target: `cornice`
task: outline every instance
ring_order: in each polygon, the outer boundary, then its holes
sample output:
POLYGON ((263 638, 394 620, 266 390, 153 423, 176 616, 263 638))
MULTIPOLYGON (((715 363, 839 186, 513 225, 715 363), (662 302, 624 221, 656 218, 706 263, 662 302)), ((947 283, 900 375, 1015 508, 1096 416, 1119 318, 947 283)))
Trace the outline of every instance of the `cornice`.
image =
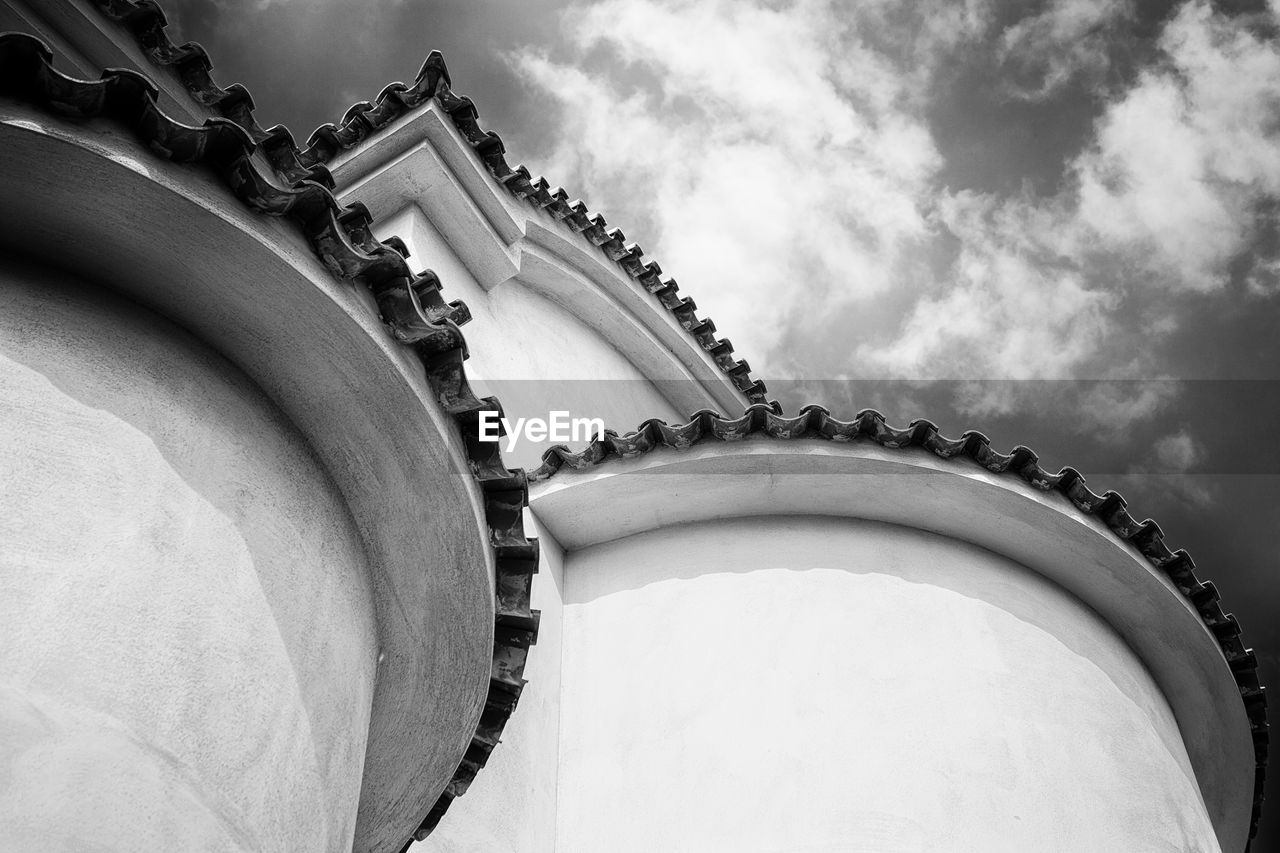
POLYGON ((658 419, 645 420, 635 431, 622 436, 612 431, 576 453, 560 445, 544 452, 542 465, 529 475, 531 481, 548 481, 564 469, 583 472, 614 460, 632 459, 655 453, 687 450, 702 445, 749 440, 821 440, 839 444, 869 443, 888 450, 923 450, 942 460, 964 460, 997 475, 1014 477, 1037 491, 1059 493, 1082 514, 1100 520, 1117 539, 1134 549, 1175 586, 1197 613, 1218 644, 1235 682, 1249 722, 1255 757, 1254 797, 1248 837, 1255 836, 1263 800, 1269 738, 1265 691, 1259 681, 1257 656, 1242 643, 1240 625, 1234 615, 1223 611, 1215 585, 1197 579, 1193 560, 1184 549, 1171 550, 1159 525, 1149 519, 1138 522, 1118 492, 1094 493, 1077 470, 1068 466, 1053 474, 1040 466, 1035 452, 1019 445, 1006 454, 995 450, 981 432, 967 431, 957 438, 944 437, 932 422, 918 418, 902 428, 890 426, 879 412, 864 409, 851 420, 837 420, 822 406, 806 406, 794 417, 783 417, 766 406, 753 405, 737 418, 726 418, 710 411, 697 412, 686 424, 670 425, 658 419))
POLYGON ((1194 607, 1217 640, 1238 685, 1251 726, 1257 764, 1250 838, 1256 833, 1263 793, 1268 740, 1265 692, 1257 680, 1257 656, 1243 645, 1236 617, 1223 613, 1214 584, 1196 579, 1194 562, 1184 550, 1171 550, 1154 520, 1136 521, 1117 492, 1093 493, 1075 468, 1046 472, 1028 447, 999 454, 981 433, 971 431, 954 440, 941 436, 931 422, 917 419, 904 428, 890 427, 876 411, 862 411, 851 421, 839 421, 819 406, 807 406, 794 418, 783 417, 776 403, 765 404, 765 384, 751 378, 748 363, 732 359, 732 344, 715 337, 715 323, 697 317, 696 306, 654 262, 643 262, 644 251, 562 189, 507 163, 501 137, 480 127, 474 102, 454 93, 441 53, 431 52, 412 84, 390 83, 373 101, 354 104, 339 123, 322 125, 301 149, 284 126, 263 129, 254 118, 252 98, 243 86, 219 87, 210 74, 212 63, 198 43, 175 44, 166 36, 164 15, 154 0, 91 0, 105 15, 125 26, 151 61, 171 69, 194 100, 223 117, 196 129, 176 124, 155 107, 155 87, 140 75, 111 70, 94 83, 72 80, 51 69, 49 51, 37 39, 9 34, 0 38, 0 91, 72 116, 112 118, 128 125, 166 159, 209 166, 252 210, 297 221, 317 253, 335 274, 370 287, 393 335, 418 353, 441 403, 461 428, 475 475, 482 486, 499 570, 499 635, 511 654, 501 662, 495 650, 495 676, 481 726, 458 772, 413 836, 424 838, 482 765, 518 698, 523 655, 536 633, 536 613, 528 610, 528 578, 536 568, 536 541, 524 538, 519 516, 528 496, 523 472, 506 470, 494 444, 474 441, 476 412, 497 404, 473 396, 462 367, 466 346, 456 326, 467 319, 465 305, 443 302, 434 275, 412 275, 394 239, 379 244, 369 232, 369 215, 357 204, 343 209, 332 194, 334 183, 326 164, 430 99, 436 100, 492 175, 515 196, 542 209, 584 237, 657 299, 753 403, 740 418, 727 419, 705 410, 677 427, 651 419, 626 436, 612 433, 577 454, 554 447, 529 479, 546 480, 563 467, 579 469, 664 448, 681 449, 711 440, 818 438, 838 442, 872 442, 886 449, 921 448, 943 459, 963 457, 995 474, 1015 475, 1032 488, 1062 494, 1083 514, 1097 518, 1168 577, 1194 607), (288 189, 279 187, 261 173, 261 161, 288 189))
MULTIPOLYGON (((480 399, 471 391, 464 368, 465 342, 458 326, 470 318, 462 302, 445 302, 433 273, 412 274, 406 262, 403 246, 396 238, 380 243, 370 234, 368 213, 359 204, 342 208, 319 173, 279 169, 265 175, 256 156, 263 150, 255 135, 235 120, 213 118, 196 128, 174 121, 157 107, 157 87, 139 72, 107 69, 97 81, 76 80, 53 69, 51 49, 37 38, 19 33, 0 34, 0 94, 68 119, 107 119, 133 132, 157 157, 209 171, 251 211, 291 221, 303 234, 315 254, 336 277, 370 289, 390 335, 416 353, 438 404, 460 430, 471 474, 482 492, 490 546, 495 560, 497 588, 492 672, 484 711, 460 766, 407 842, 425 837, 484 765, 520 695, 524 682, 522 675, 529 646, 536 641, 539 614, 529 608, 529 591, 538 560, 537 541, 524 536, 522 516, 529 497, 525 472, 506 469, 497 443, 478 441, 478 412, 501 408, 496 399, 480 399)), ((204 52, 180 51, 190 61, 204 52)))
POLYGON ((334 189, 327 166, 337 157, 372 137, 409 112, 435 100, 495 180, 516 197, 544 211, 590 243, 656 299, 751 404, 766 403, 780 412, 777 402, 767 401, 765 383, 752 377, 749 363, 733 357, 733 343, 717 336, 713 320, 698 317, 695 300, 679 294, 679 285, 654 261, 644 262, 644 250, 579 200, 571 200, 567 191, 531 174, 523 165, 510 166, 505 159, 505 147, 498 133, 481 128, 478 109, 470 98, 455 93, 441 52, 431 50, 411 85, 397 82, 386 85, 373 102, 363 101, 349 107, 339 124, 327 123, 313 131, 305 147, 299 147, 287 129, 278 125, 264 130, 253 115, 253 100, 243 86, 220 87, 211 76, 212 64, 203 48, 192 41, 177 46, 168 38, 164 13, 153 0, 91 0, 106 15, 124 26, 153 63, 170 68, 195 101, 240 126, 254 139, 274 169, 289 180, 314 180, 334 189))

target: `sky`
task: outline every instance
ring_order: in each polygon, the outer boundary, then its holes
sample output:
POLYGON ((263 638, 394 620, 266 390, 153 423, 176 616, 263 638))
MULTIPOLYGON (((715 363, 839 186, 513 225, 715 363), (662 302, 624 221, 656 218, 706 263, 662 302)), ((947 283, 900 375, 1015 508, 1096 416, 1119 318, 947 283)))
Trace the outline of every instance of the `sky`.
MULTIPOLYGON (((1280 229, 1280 0, 1157 2, 1153 0, 602 0, 584 4, 546 0, 409 0, 363 5, 335 0, 165 0, 174 31, 208 48, 219 83, 243 82, 253 93, 262 125, 287 124, 299 140, 396 79, 410 83, 431 48, 444 52, 455 90, 475 100, 484 125, 502 135, 509 158, 583 199, 663 265, 790 412, 815 401, 844 416, 874 406, 899 425, 926 416, 951 435, 978 428, 1003 450, 1025 443, 1052 469, 1072 464, 1096 491, 1121 491, 1136 516, 1156 518, 1170 543, 1193 554, 1201 578, 1214 581, 1261 658, 1264 684, 1280 685, 1280 574, 1274 542, 1280 523, 1280 229)), ((1253 851, 1280 850, 1280 796, 1274 796, 1253 851)))

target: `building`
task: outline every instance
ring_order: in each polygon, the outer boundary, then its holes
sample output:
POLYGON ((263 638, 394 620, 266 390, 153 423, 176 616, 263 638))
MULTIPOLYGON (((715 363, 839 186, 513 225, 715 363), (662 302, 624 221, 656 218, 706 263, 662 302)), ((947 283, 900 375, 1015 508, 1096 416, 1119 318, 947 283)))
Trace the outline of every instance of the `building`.
POLYGON ((1265 698, 1237 624, 1152 521, 1137 522, 1116 494, 1095 495, 1075 471, 1045 472, 1025 447, 1002 455, 977 432, 947 439, 927 420, 894 429, 873 411, 842 420, 815 406, 788 417, 655 263, 581 203, 509 163, 434 53, 411 86, 394 84, 300 146, 283 128, 261 128, 244 88, 219 88, 199 47, 171 43, 156 5, 128 0, 4 1, 1 14, 0 101, 4 199, 3 428, 7 451, 0 609, 1 850, 401 851, 416 837, 422 850, 545 853, 672 850, 1245 850, 1257 823, 1266 753, 1265 698), (540 457, 480 439, 482 413, 500 409, 515 417, 562 412, 641 428, 540 457))

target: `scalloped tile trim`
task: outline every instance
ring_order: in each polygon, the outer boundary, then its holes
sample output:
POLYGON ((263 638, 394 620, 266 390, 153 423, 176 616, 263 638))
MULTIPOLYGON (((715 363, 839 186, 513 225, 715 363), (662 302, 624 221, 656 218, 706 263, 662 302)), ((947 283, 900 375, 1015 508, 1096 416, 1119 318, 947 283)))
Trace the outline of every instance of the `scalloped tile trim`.
POLYGON ((1121 540, 1135 547, 1151 564, 1167 576, 1193 606, 1217 640, 1234 677, 1249 720, 1256 759, 1254 796, 1249 837, 1255 837, 1261 812, 1269 738, 1266 694, 1258 679, 1256 654, 1241 641, 1241 628, 1234 615, 1223 612, 1215 585, 1197 580, 1194 563, 1187 551, 1170 549, 1159 526, 1152 520, 1137 521, 1120 495, 1112 490, 1100 495, 1090 490, 1078 470, 1067 467, 1054 474, 1040 467, 1036 453, 1021 445, 1004 454, 993 449, 985 434, 969 430, 957 438, 944 437, 933 422, 917 418, 901 429, 889 425, 879 411, 863 410, 852 420, 837 420, 823 406, 807 405, 795 417, 784 417, 765 405, 752 405, 738 418, 725 418, 707 409, 693 414, 687 423, 673 426, 655 418, 643 422, 636 431, 623 435, 610 431, 577 453, 559 445, 544 452, 540 467, 528 475, 531 481, 548 480, 563 468, 585 470, 617 458, 630 459, 664 447, 681 451, 704 443, 741 441, 755 436, 779 440, 818 439, 844 443, 869 442, 887 449, 921 448, 942 459, 964 458, 995 474, 1014 475, 1038 491, 1058 491, 1085 515, 1097 517, 1121 540))
POLYGON ((123 25, 152 62, 170 68, 195 101, 227 118, 248 132, 280 174, 292 181, 307 179, 318 181, 331 189, 335 186, 326 166, 334 157, 368 139, 411 110, 435 99, 496 180, 516 196, 542 209, 593 244, 631 278, 650 291, 751 404, 767 403, 780 413, 778 403, 766 400, 766 384, 752 377, 749 363, 734 358, 732 342, 716 336, 715 322, 697 316, 696 302, 680 295, 676 280, 663 276, 658 262, 643 262, 644 252, 638 244, 628 242, 622 230, 610 227, 602 215, 591 213, 584 202, 570 199, 566 191, 541 177, 533 178, 522 164, 513 168, 506 162, 504 145, 498 134, 480 127, 477 108, 471 99, 454 93, 442 53, 432 50, 410 86, 397 82, 385 86, 372 103, 366 100, 349 107, 339 124, 325 123, 312 133, 305 148, 299 148, 287 128, 279 125, 263 130, 253 115, 254 104, 247 90, 237 83, 223 90, 211 77, 212 64, 205 50, 194 41, 175 46, 165 31, 167 20, 154 0, 91 0, 107 16, 123 25))
MULTIPOLYGON (((125 70, 106 70, 98 81, 84 81, 65 76, 52 67, 52 51, 41 40, 23 33, 0 34, 0 92, 67 119, 105 118, 128 128, 160 158, 204 168, 216 175, 241 202, 258 213, 287 218, 299 227, 315 253, 338 278, 370 288, 391 335, 417 353, 439 405, 451 416, 462 434, 472 474, 483 492, 489 541, 495 557, 498 588, 492 669, 485 709, 462 762, 404 847, 430 833, 455 798, 463 793, 487 760, 520 696, 528 648, 536 641, 539 612, 530 609, 529 591, 538 563, 537 540, 524 536, 522 514, 529 498, 525 471, 506 469, 497 444, 478 440, 478 412, 501 408, 496 399, 479 399, 471 390, 464 370, 465 342, 458 326, 470 318, 464 303, 446 303, 440 295, 438 279, 431 273, 411 273, 403 243, 395 238, 379 243, 369 231, 370 216, 361 204, 341 207, 323 170, 298 171, 272 163, 279 186, 259 170, 254 158, 267 139, 231 119, 211 119, 199 128, 175 122, 157 107, 158 88, 143 75, 125 70)), ((154 23, 158 10, 152 3, 140 3, 126 24, 154 23)), ((184 64, 208 65, 202 51, 186 46, 174 50, 184 64)), ((237 103, 248 103, 247 91, 237 103)))
MULTIPOLYGON (((684 448, 711 436, 721 440, 741 438, 730 425, 747 420, 748 432, 777 438, 820 437, 836 441, 871 440, 886 448, 922 447, 945 459, 961 454, 999 474, 1012 470, 1034 487, 1064 493, 1082 512, 1100 517, 1121 538, 1136 545, 1148 560, 1167 574, 1195 606, 1218 639, 1236 678, 1251 724, 1257 764, 1250 838, 1256 835, 1262 800, 1268 741, 1265 692, 1258 682, 1256 655, 1242 645, 1235 616, 1222 615, 1213 583, 1196 581, 1193 562, 1185 550, 1170 551, 1154 521, 1135 522, 1116 492, 1097 495, 1084 486, 1084 478, 1071 467, 1052 475, 1040 468, 1032 451, 1020 445, 1006 456, 993 450, 984 435, 970 430, 959 439, 945 439, 928 420, 912 421, 905 430, 889 427, 879 413, 864 410, 851 422, 837 421, 822 407, 806 406, 796 418, 784 418, 777 402, 766 402, 765 383, 751 378, 748 363, 734 360, 730 341, 716 338, 714 322, 696 317, 696 303, 679 295, 675 280, 663 278, 657 262, 642 263, 643 251, 580 201, 568 201, 568 194, 520 165, 510 168, 500 136, 479 126, 477 109, 471 99, 453 94, 442 54, 432 50, 411 86, 392 82, 372 102, 359 102, 348 109, 340 125, 325 124, 312 133, 306 149, 300 149, 283 125, 263 130, 253 116, 253 101, 244 86, 218 87, 210 74, 212 63, 199 43, 173 44, 164 31, 167 21, 155 0, 91 0, 104 14, 125 26, 152 62, 172 68, 193 99, 242 127, 265 155, 273 170, 290 182, 308 181, 332 190, 334 183, 324 163, 382 129, 409 110, 435 97, 496 179, 517 196, 541 207, 595 244, 664 305, 752 403, 741 419, 725 419, 708 410, 696 413, 688 424, 672 427, 658 420, 645 421, 637 432, 622 436, 612 432, 577 455, 559 447, 549 450, 530 479, 542 481, 564 465, 580 468, 598 464, 612 455, 627 457, 650 451, 655 445, 684 448), (810 417, 822 422, 810 428, 810 417)), ((424 838, 445 812, 438 802, 414 837, 424 838)), ((366 236, 369 216, 363 211, 363 226, 366 236)), ((447 789, 440 801, 452 800, 447 789)), ((497 445, 479 448, 485 454, 497 445)))

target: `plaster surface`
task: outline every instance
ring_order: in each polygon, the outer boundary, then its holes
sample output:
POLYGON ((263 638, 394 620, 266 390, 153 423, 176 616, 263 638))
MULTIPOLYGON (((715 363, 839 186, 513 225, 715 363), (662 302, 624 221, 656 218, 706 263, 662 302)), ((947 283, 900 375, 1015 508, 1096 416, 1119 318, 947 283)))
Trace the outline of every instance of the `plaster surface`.
POLYGON ((382 324, 370 292, 338 278, 317 259, 293 223, 254 213, 207 170, 167 163, 111 121, 70 122, 0 99, 0 245, 10 252, 34 253, 80 276, 86 283, 115 292, 162 315, 209 344, 257 385, 303 437, 341 495, 358 530, 370 578, 381 651, 370 719, 354 844, 355 853, 395 853, 415 830, 456 769, 476 728, 487 690, 493 650, 494 570, 481 497, 454 422, 440 407, 413 350, 396 342, 382 324))
MULTIPOLYGON (((665 373, 638 353, 626 354, 617 349, 618 335, 609 336, 609 324, 629 324, 619 307, 615 318, 592 325, 577 315, 584 307, 572 304, 568 293, 559 302, 515 277, 488 289, 482 288, 420 209, 409 207, 379 225, 379 234, 399 236, 409 244, 412 262, 435 271, 448 285, 448 298, 465 300, 474 318, 465 328, 471 354, 467 370, 477 393, 499 397, 507 417, 547 417, 552 410, 569 412, 571 417, 601 418, 608 428, 625 430, 652 416, 681 422, 688 413, 676 408, 676 404, 707 405, 706 396, 689 397, 698 391, 692 379, 672 380, 674 404, 658 379, 665 373)), ((542 453, 553 441, 519 443, 503 455, 510 466, 536 468, 542 453)), ((554 266, 541 272, 543 276, 569 281, 575 273, 554 266)), ((567 443, 579 449, 586 441, 567 443)))
POLYGON ((528 682, 504 732, 503 739, 464 796, 454 801, 444 819, 431 835, 413 848, 414 853, 555 853, 558 809, 559 727, 561 692, 560 666, 563 643, 563 568, 566 555, 555 540, 526 510, 525 529, 540 539, 540 567, 532 589, 532 606, 541 611, 538 643, 531 649, 525 671, 528 682))
POLYGON ((575 551, 566 566, 560 781, 559 853, 732 850, 753 853, 852 851, 1219 851, 1173 712, 1140 660, 1106 622, 1063 589, 1006 558, 955 540, 895 525, 827 518, 736 518, 667 528, 575 551))
MULTIPOLYGON (((590 241, 536 206, 515 197, 493 177, 436 102, 428 102, 337 157, 329 164, 344 202, 360 201, 373 213, 380 234, 397 232, 409 240, 408 228, 389 224, 411 210, 430 225, 431 242, 410 243, 415 263, 443 274, 438 258, 444 253, 459 269, 450 270, 450 287, 462 279, 483 291, 512 288, 559 307, 599 337, 573 332, 578 354, 563 373, 538 374, 538 378, 577 378, 580 365, 596 360, 601 340, 614 349, 654 384, 681 418, 703 407, 735 412, 746 404, 746 398, 656 297, 628 276, 590 241)), ((542 347, 520 347, 523 314, 499 310, 492 330, 505 336, 504 347, 486 352, 518 352, 521 357, 534 357, 542 347)), ((627 430, 646 417, 664 416, 661 407, 637 410, 612 427, 627 430)), ((539 325, 541 334, 553 334, 556 326, 539 325)), ((469 295, 470 305, 483 302, 469 295)))
POLYGON ((673 528, 696 521, 756 516, 785 517, 807 515, 886 522, 933 532, 996 552, 1052 581, 1097 613, 1127 642, 1152 675, 1173 710, 1220 846, 1228 852, 1245 848, 1254 787, 1255 760, 1248 718, 1230 669, 1217 642, 1192 605, 1161 572, 1096 518, 1082 514, 1062 495, 1036 490, 1016 477, 997 475, 964 460, 942 460, 925 451, 806 439, 779 441, 761 437, 722 443, 705 443, 681 452, 665 449, 579 471, 563 471, 531 490, 530 507, 570 552, 648 531, 673 528))
POLYGON ((352 840, 379 652, 364 547, 340 494, 300 435, 256 387, 223 358, 151 312, 52 270, 8 265, 0 279, 0 456, 6 460, 0 490, 0 741, 0 850, 349 851, 352 840))

